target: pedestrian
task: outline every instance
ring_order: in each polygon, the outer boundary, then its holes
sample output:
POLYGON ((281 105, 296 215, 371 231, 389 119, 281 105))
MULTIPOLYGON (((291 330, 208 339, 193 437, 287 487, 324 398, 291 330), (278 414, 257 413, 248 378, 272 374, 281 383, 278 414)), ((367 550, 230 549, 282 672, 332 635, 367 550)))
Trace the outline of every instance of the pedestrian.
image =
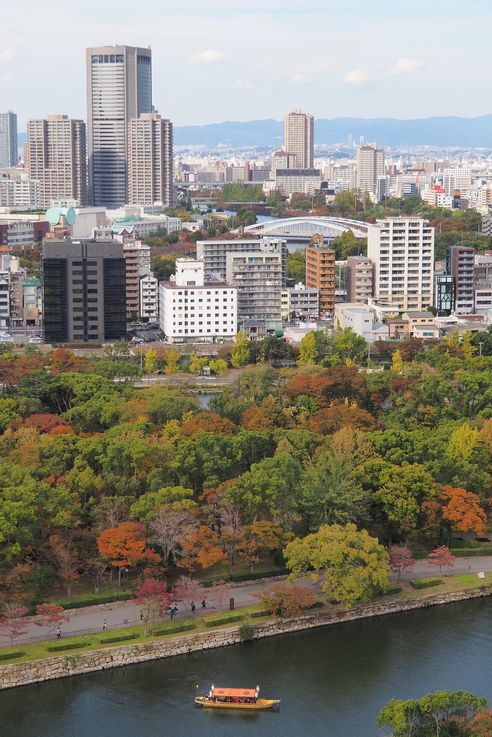
POLYGON ((195 616, 196 606, 194 602, 193 600, 191 603, 191 609, 193 616, 194 614, 195 616))
POLYGON ((140 612, 140 621, 142 622, 144 619, 144 615, 142 609, 140 612))
POLYGON ((107 629, 107 621, 105 617, 103 624, 103 631, 106 631, 107 629))
POLYGON ((204 599, 202 599, 201 606, 202 609, 205 609, 206 607, 206 600, 204 599))
POLYGON ((59 625, 57 628, 56 635, 57 639, 61 639, 61 629, 59 625))

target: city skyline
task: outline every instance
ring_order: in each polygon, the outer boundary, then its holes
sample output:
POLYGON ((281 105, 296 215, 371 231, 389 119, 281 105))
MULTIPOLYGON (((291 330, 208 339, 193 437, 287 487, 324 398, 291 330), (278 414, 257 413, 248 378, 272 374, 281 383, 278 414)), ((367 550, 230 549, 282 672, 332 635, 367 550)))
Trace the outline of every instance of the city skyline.
POLYGON ((190 0, 185 9, 159 7, 155 0, 136 6, 110 0, 102 6, 91 0, 81 8, 70 2, 62 6, 49 1, 41 8, 31 0, 25 0, 18 9, 11 7, 4 12, 0 34, 0 85, 5 107, 19 114, 19 131, 24 131, 26 119, 60 113, 86 120, 84 54, 87 47, 116 43, 153 48, 153 95, 156 109, 179 125, 279 117, 297 106, 322 119, 344 116, 408 118, 457 114, 473 117, 491 112, 486 96, 477 93, 487 84, 486 50, 476 43, 476 30, 492 20, 492 10, 485 0, 472 0, 466 4, 437 0, 431 5, 418 0, 410 7, 379 0, 372 3, 310 0, 300 8, 295 2, 274 0, 238 0, 232 5, 224 0, 210 0, 205 4, 190 0), (440 73, 457 54, 461 60, 448 76, 440 73))

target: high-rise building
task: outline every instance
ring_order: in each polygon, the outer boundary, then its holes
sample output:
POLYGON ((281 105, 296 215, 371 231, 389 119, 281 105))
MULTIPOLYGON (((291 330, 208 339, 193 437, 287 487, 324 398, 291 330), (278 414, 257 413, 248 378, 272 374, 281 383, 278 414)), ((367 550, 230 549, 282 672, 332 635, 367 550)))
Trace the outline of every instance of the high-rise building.
POLYGON ((349 256, 347 259, 346 274, 347 296, 347 302, 352 303, 368 303, 369 298, 373 296, 373 275, 374 267, 371 259, 363 256, 349 256))
POLYGON ((157 202, 161 202, 167 207, 172 206, 173 202, 173 127, 171 122, 155 113, 143 113, 139 118, 130 120, 129 124, 128 145, 128 204, 151 205, 157 202))
POLYGON ((43 291, 43 310, 45 341, 49 343, 84 342, 94 342, 99 343, 126 338, 126 293, 125 264, 122 244, 114 241, 96 240, 87 241, 46 241, 43 246, 42 267, 43 291))
POLYGON ((141 298, 140 287, 140 280, 142 275, 150 272, 150 246, 134 239, 125 243, 123 251, 126 268, 126 300, 127 318, 130 320, 140 317, 141 298))
POLYGON ((45 119, 29 120, 27 124, 26 165, 29 179, 39 181, 39 200, 42 207, 49 207, 52 200, 76 200, 81 207, 87 203, 86 132, 85 123, 81 120, 70 119, 65 115, 50 115, 45 119))
POLYGON ((434 228, 428 225, 428 221, 417 217, 397 217, 378 220, 376 225, 368 228, 368 249, 367 254, 374 264, 374 298, 383 303, 390 303, 399 312, 409 310, 423 310, 433 303, 434 228))
POLYGON ((18 162, 17 129, 17 115, 11 111, 4 113, 0 113, 0 168, 6 168, 15 167, 18 162))
POLYGON ((459 246, 450 246, 447 251, 446 270, 447 274, 453 277, 455 282, 455 312, 458 314, 468 314, 473 313, 474 307, 474 271, 475 249, 471 247, 459 246))
POLYGON ((282 325, 281 306, 281 298, 283 277, 281 243, 274 243, 270 249, 251 252, 235 253, 231 252, 227 253, 227 284, 237 289, 238 327, 246 332, 253 339, 261 339, 268 333, 280 329, 282 325))
POLYGON ((384 150, 378 149, 374 145, 369 144, 360 146, 357 151, 357 162, 356 183, 357 189, 361 195, 367 193, 372 195, 376 195, 378 177, 384 176, 385 172, 385 159, 384 150))
POLYGON ((314 118, 312 115, 303 113, 298 109, 286 115, 285 120, 285 134, 284 147, 286 152, 295 156, 295 168, 302 169, 313 169, 314 147, 314 118))
POLYGON ((245 253, 261 251, 267 253, 276 253, 278 249, 281 255, 282 277, 282 286, 286 285, 286 272, 287 240, 273 238, 222 240, 197 241, 197 259, 204 261, 204 270, 205 282, 225 281, 227 274, 227 254, 232 253, 245 253))
POLYGON ((333 313, 335 305, 335 250, 324 244, 321 236, 317 243, 313 243, 306 248, 306 286, 317 289, 319 294, 319 313, 333 313))
POLYGON ((452 276, 444 273, 440 273, 435 275, 435 283, 434 288, 435 300, 434 305, 437 311, 437 317, 448 316, 455 310, 455 278, 452 276))
POLYGON ((127 149, 129 121, 152 111, 151 49, 126 46, 107 46, 86 49, 87 77, 87 99, 89 192, 92 204, 115 208, 127 203, 127 149))

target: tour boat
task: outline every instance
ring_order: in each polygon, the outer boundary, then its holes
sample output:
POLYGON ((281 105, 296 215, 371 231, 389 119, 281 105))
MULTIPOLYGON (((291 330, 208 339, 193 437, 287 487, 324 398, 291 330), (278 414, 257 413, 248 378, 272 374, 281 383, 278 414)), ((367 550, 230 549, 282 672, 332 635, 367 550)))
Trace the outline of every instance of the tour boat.
POLYGON ((228 688, 223 688, 212 685, 208 694, 195 697, 195 704, 205 708, 234 709, 259 710, 270 709, 276 707, 280 704, 280 700, 274 699, 259 698, 259 685, 254 689, 228 688))

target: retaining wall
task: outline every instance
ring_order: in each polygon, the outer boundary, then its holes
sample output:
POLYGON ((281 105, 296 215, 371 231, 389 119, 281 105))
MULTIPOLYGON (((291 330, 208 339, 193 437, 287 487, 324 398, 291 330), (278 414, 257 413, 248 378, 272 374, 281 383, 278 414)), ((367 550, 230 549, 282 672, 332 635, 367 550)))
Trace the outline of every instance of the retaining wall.
MULTIPOLYGON (((197 633, 159 641, 114 647, 52 657, 40 660, 0 666, 0 690, 76 675, 99 671, 164 658, 187 654, 194 652, 236 644, 240 642, 238 626, 211 632, 197 633)), ((488 596, 492 594, 492 588, 485 588, 468 591, 420 597, 410 601, 392 601, 380 602, 350 609, 306 615, 295 619, 280 620, 252 625, 254 632, 254 640, 344 622, 419 609, 488 596)))

